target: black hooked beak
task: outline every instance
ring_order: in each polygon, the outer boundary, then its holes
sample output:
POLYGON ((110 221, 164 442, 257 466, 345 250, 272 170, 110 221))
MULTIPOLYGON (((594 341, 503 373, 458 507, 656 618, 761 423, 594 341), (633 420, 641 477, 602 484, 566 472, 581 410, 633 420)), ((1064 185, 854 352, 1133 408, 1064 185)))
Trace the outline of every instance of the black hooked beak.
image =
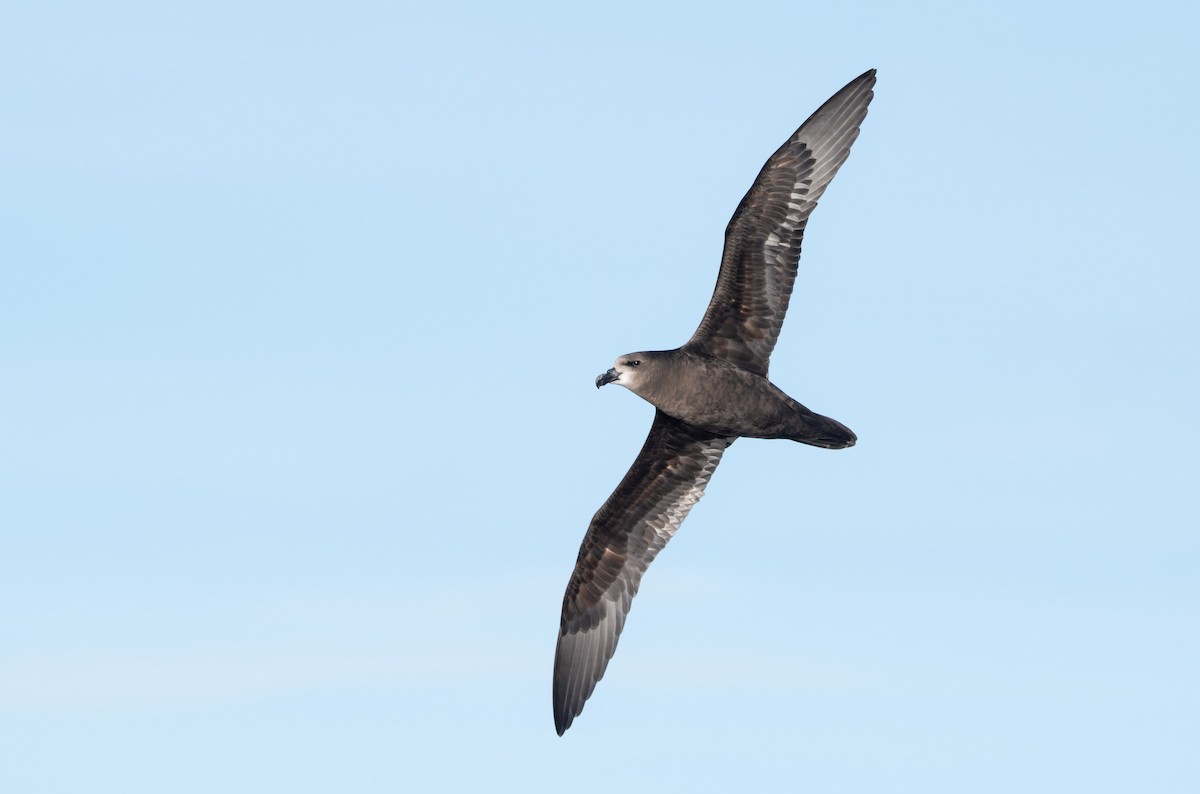
POLYGON ((595 381, 596 388, 599 388, 604 385, 612 382, 618 380, 619 374, 615 368, 611 368, 606 372, 598 376, 595 381))

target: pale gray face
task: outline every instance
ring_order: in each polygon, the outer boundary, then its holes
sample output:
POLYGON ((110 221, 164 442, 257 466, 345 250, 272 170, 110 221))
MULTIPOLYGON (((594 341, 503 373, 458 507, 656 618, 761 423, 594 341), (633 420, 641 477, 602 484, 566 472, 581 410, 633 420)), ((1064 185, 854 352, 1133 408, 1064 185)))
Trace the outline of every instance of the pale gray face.
POLYGON ((649 353, 631 353, 619 357, 612 368, 595 379, 597 388, 609 383, 616 383, 636 392, 640 377, 645 368, 649 363, 649 353))

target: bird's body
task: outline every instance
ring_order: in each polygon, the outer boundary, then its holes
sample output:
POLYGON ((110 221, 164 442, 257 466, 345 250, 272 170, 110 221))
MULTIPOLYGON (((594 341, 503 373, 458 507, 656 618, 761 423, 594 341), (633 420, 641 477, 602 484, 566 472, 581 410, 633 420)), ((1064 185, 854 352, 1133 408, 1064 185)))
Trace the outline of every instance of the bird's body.
POLYGON ((649 351, 622 356, 613 370, 620 368, 621 376, 608 382, 621 383, 669 416, 720 436, 794 440, 819 446, 840 448, 853 445, 856 437, 849 429, 831 419, 815 414, 789 396, 763 376, 727 361, 678 348, 670 351, 649 351), (639 361, 636 367, 629 365, 628 361, 639 361))
POLYGON ((553 703, 556 728, 560 735, 568 728, 603 675, 645 571, 700 497, 725 450, 738 437, 788 439, 837 450, 855 444, 856 436, 841 423, 810 411, 767 380, 769 362, 791 298, 804 232, 812 210, 845 159, 865 117, 875 79, 873 69, 852 81, 823 105, 768 159, 727 226, 721 267, 713 296, 698 329, 686 343, 675 350, 632 353, 621 357, 595 384, 619 383, 656 406, 656 413, 649 435, 628 473, 591 521, 564 596, 554 668, 553 703))

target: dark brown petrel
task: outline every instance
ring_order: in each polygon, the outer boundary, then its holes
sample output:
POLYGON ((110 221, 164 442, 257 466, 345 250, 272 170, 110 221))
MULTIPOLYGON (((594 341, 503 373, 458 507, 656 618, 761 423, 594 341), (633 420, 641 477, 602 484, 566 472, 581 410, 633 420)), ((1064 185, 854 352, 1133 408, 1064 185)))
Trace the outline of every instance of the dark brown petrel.
POLYGON ((621 384, 654 405, 657 411, 647 439, 628 473, 591 521, 564 596, 553 674, 553 709, 556 728, 560 735, 572 724, 605 671, 644 572, 701 496, 725 449, 738 437, 784 438, 833 450, 853 446, 857 437, 841 423, 810 411, 767 380, 768 364, 789 304, 807 221, 821 196, 848 155, 873 95, 874 69, 850 82, 816 111, 767 161, 726 227, 724 252, 715 291, 699 328, 688 342, 676 350, 633 353, 619 357, 614 366, 596 380, 597 388, 607 383, 621 384))

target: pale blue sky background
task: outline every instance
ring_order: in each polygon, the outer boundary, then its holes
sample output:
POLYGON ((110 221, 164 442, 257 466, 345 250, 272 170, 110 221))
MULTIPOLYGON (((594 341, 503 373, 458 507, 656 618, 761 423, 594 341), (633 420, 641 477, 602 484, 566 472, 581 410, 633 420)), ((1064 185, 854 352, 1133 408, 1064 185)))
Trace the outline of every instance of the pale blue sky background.
POLYGON ((748 4, 713 4, 73 3, 9 3, 0 32, 0 784, 4 792, 397 792, 420 791, 1192 792, 1200 790, 1199 359, 1197 15, 1193 4, 748 4), (701 503, 646 578, 616 658, 583 715, 562 740, 552 730, 549 680, 560 599, 586 524, 639 449, 653 410, 628 392, 591 386, 618 353, 679 345, 697 325, 715 279, 725 221, 765 158, 823 99, 870 66, 880 69, 876 98, 857 146, 811 221, 799 285, 771 370, 779 386, 857 431, 860 445, 840 454, 781 442, 739 441, 701 503))

